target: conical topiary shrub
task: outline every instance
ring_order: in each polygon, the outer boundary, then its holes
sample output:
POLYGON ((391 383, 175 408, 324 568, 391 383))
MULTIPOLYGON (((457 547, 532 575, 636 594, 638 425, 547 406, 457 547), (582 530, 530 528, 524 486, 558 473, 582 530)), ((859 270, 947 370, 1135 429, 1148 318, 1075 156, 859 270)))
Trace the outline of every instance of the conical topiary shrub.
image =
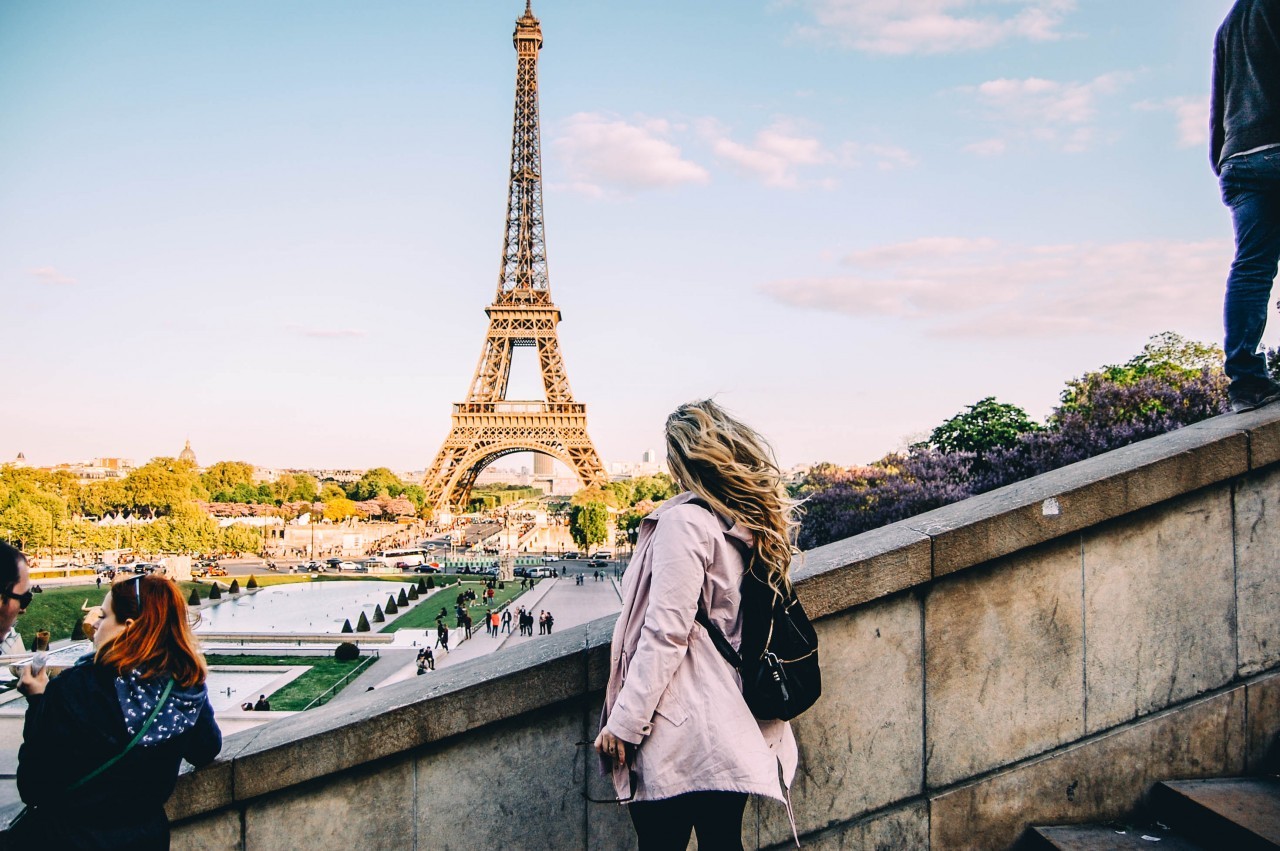
POLYGON ((341 630, 342 633, 352 633, 353 629, 350 623, 349 619, 345 619, 343 626, 341 630))
POLYGON ((428 577, 426 581, 425 586, 421 590, 424 592, 431 589, 435 589, 436 585, 434 577, 428 577))
POLYGON ((416 584, 409 587, 407 595, 407 599, 412 600, 416 600, 420 599, 420 595, 416 584))
POLYGON ((417 589, 420 594, 425 592, 430 587, 434 587, 434 581, 432 577, 432 584, 428 584, 424 579, 420 577, 417 584, 417 589))
POLYGON ((383 623, 386 619, 381 606, 376 605, 372 619, 373 622, 378 623, 383 623))
POLYGON ((384 610, 388 614, 396 614, 399 610, 398 605, 394 597, 390 596, 384 610))
POLYGON ((230 593, 234 594, 238 594, 241 590, 237 579, 233 579, 228 589, 230 593))
POLYGON ((364 612, 361 613, 356 626, 356 631, 361 632, 369 632, 371 628, 368 620, 364 612))
POLYGON ((191 606, 198 606, 202 603, 198 593, 198 589, 193 587, 190 595, 188 599, 188 604, 191 606))
POLYGON ((219 600, 222 596, 221 587, 217 582, 213 582, 209 594, 209 600, 219 600))
POLYGON ((245 588, 252 589, 259 587, 259 586, 254 575, 251 575, 248 580, 245 588))
POLYGON ((409 599, 406 590, 402 587, 396 601, 399 606, 409 606, 409 599))
POLYGON ((84 639, 86 637, 83 632, 84 617, 82 616, 78 617, 71 630, 70 637, 71 641, 76 641, 84 639))

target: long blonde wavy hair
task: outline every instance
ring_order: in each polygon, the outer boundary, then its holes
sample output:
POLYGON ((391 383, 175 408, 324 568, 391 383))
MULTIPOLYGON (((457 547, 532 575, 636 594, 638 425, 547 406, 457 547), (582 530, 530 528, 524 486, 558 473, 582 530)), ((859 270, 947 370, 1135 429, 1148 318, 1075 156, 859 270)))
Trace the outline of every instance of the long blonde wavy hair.
POLYGON ((778 593, 790 593, 790 566, 795 550, 791 542, 798 523, 795 518, 796 501, 789 499, 781 482, 782 474, 769 444, 761 435, 732 416, 710 399, 680 405, 667 419, 665 432, 669 468, 680 485, 707 502, 715 511, 753 532, 751 570, 778 593))

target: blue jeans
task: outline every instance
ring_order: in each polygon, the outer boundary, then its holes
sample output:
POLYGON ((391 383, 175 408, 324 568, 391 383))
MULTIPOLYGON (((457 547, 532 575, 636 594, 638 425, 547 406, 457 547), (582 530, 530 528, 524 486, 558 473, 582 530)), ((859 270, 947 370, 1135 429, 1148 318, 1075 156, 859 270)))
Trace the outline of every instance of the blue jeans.
POLYGON ((1265 358, 1257 352, 1266 326, 1271 291, 1280 258, 1280 147, 1228 159, 1221 165, 1220 182, 1223 201, 1231 210, 1235 234, 1236 252, 1227 280, 1224 308, 1225 348, 1225 371, 1235 387, 1239 382, 1256 387, 1268 380, 1265 358))

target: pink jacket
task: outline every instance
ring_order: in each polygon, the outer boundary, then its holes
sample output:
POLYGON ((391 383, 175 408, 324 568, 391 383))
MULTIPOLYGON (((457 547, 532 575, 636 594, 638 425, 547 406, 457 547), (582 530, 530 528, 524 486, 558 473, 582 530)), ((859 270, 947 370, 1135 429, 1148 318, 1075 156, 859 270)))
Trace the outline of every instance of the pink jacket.
MULTIPOLYGON (((705 629, 694 621, 699 599, 735 648, 740 644, 739 587, 744 569, 742 550, 728 535, 750 545, 751 533, 738 524, 727 530, 719 518, 700 505, 688 504, 693 495, 687 492, 670 499, 642 521, 636 549, 622 582, 623 602, 611 643, 611 666, 602 722, 616 737, 636 745, 634 800, 662 799, 693 791, 739 791, 787 801, 777 773, 780 764, 787 789, 794 778, 798 754, 789 723, 756 720, 743 701, 739 674, 717 651, 705 629)), ((631 793, 628 768, 615 765, 612 776, 620 799, 631 793)))

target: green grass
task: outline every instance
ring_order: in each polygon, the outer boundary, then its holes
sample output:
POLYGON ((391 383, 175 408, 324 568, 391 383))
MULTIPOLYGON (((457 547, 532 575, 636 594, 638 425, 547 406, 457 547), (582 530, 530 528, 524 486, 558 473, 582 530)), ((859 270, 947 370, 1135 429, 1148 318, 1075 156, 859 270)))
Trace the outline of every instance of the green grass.
MULTIPOLYGON (((109 587, 105 581, 100 589, 94 585, 54 586, 45 587, 44 591, 33 595, 32 603, 18 619, 16 625, 26 647, 30 647, 37 631, 48 630, 52 641, 70 638, 72 629, 82 615, 81 606, 87 601, 90 606, 100 605, 109 587)), ((185 600, 193 587, 201 587, 201 598, 207 597, 208 585, 201 586, 191 582, 178 582, 185 600)))
MULTIPOLYGON (((475 628, 483 627, 482 618, 489 606, 483 599, 482 592, 486 589, 483 581, 464 581, 461 586, 453 585, 428 599, 415 602, 409 610, 382 628, 380 632, 388 633, 403 629, 434 629, 437 617, 442 606, 447 610, 447 623, 452 627, 455 622, 454 608, 457 595, 463 589, 474 588, 481 601, 467 607, 475 628)), ((506 587, 496 589, 493 605, 496 610, 522 593, 519 580, 506 582, 506 587)))
MULTIPOLYGON (((343 678, 361 666, 371 664, 374 657, 364 656, 352 661, 342 661, 331 656, 268 656, 209 654, 205 657, 208 665, 261 666, 288 666, 309 665, 311 669, 268 697, 272 710, 291 711, 300 711, 343 678)), ((357 678, 353 676, 342 685, 343 689, 357 678)))

